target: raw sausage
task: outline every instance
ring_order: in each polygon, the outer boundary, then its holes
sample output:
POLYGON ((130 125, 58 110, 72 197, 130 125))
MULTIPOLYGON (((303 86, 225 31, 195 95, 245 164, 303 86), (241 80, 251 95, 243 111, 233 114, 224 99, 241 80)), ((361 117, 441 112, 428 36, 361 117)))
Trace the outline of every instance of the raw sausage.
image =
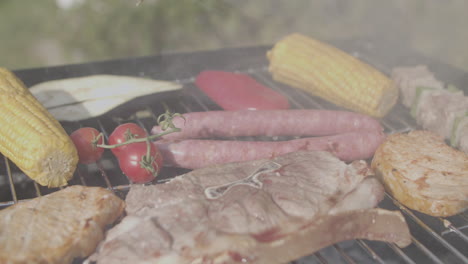
POLYGON ((352 132, 329 136, 304 138, 285 141, 240 141, 218 140, 203 140, 191 139, 179 141, 174 141, 160 140, 154 142, 163 155, 164 162, 166 166, 178 167, 190 169, 194 169, 223 163, 253 160, 272 157, 295 151, 304 150, 318 150, 331 152, 342 160, 348 161, 371 158, 378 146, 382 143, 385 138, 385 134, 379 130, 372 132, 352 132))
MULTIPOLYGON (((383 128, 377 120, 369 116, 352 112, 344 111, 316 110, 258 110, 252 111, 246 110, 244 111, 219 111, 195 112, 183 114, 185 121, 179 117, 174 118, 174 124, 183 130, 181 132, 173 133, 161 138, 166 139, 211 138, 220 137, 259 136, 316 136, 333 135, 350 132, 361 131, 383 131, 383 128)), ((158 125, 152 128, 152 134, 160 133, 161 129, 158 125)))

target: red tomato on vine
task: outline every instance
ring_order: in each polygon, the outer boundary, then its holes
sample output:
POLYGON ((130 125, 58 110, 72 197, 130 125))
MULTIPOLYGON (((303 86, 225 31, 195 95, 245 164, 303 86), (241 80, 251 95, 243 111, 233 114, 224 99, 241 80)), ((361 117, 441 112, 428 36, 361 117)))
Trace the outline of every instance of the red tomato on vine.
MULTIPOLYGON (((121 144, 131 139, 136 138, 144 138, 148 136, 147 132, 143 128, 138 125, 134 123, 126 123, 118 126, 114 130, 109 137, 108 141, 109 145, 121 144)), ((123 149, 129 145, 124 145, 119 147, 113 148, 111 150, 113 154, 117 157, 119 156, 123 149)))
POLYGON ((123 149, 119 154, 118 159, 120 168, 130 181, 134 183, 146 183, 151 181, 155 179, 162 167, 163 162, 161 154, 154 144, 150 142, 138 142, 125 145, 125 149, 123 149))
POLYGON ((79 158, 79 162, 83 164, 87 164, 95 162, 101 158, 104 151, 104 149, 96 146, 98 144, 103 144, 103 137, 98 138, 100 132, 94 128, 90 127, 83 127, 73 132, 70 136, 77 150, 79 158))

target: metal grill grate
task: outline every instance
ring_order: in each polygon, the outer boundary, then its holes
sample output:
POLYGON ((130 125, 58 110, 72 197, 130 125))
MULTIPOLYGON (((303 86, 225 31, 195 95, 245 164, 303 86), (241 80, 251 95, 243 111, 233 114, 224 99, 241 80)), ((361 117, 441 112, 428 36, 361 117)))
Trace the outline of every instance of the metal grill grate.
MULTIPOLYGON (((293 262, 297 264, 302 263, 468 263, 468 212, 447 218, 435 218, 410 210, 399 203, 388 194, 379 206, 386 209, 402 211, 411 230, 413 243, 409 247, 401 249, 393 244, 363 240, 345 241, 326 248, 312 255, 293 262)), ((199 111, 219 110, 219 107, 212 102, 194 86, 194 77, 180 79, 172 78, 173 81, 184 84, 184 90, 164 99, 153 98, 145 103, 139 103, 137 109, 132 110, 132 114, 113 113, 103 117, 76 123, 67 123, 63 125, 69 133, 82 126, 92 126, 102 131, 106 139, 112 130, 121 123, 130 121, 135 122, 149 131, 156 122, 157 116, 164 112, 163 103, 168 105, 171 110, 180 113, 199 111)), ((123 198, 129 187, 129 182, 119 169, 116 159, 107 151, 101 160, 95 164, 79 166, 70 184, 76 184, 107 187, 123 198)), ((265 67, 261 65, 253 68, 237 65, 229 70, 247 73, 260 82, 286 95, 291 103, 292 108, 317 108, 341 110, 340 108, 322 100, 311 96, 302 91, 285 86, 272 80, 265 67)), ((13 182, 21 172, 10 162, 4 157, 4 165, 0 165, 4 169, 0 177, 8 180, 0 188, 4 189, 0 202, 0 209, 16 203, 52 192, 58 189, 48 189, 30 181, 13 182), (4 194, 10 192, 10 196, 4 194)), ((382 122, 386 133, 392 133, 406 131, 416 128, 416 124, 410 116, 408 110, 399 104, 382 122)), ((183 169, 163 168, 157 184, 188 171, 183 169)), ((262 137, 254 140, 267 140, 262 137)), ((139 75, 151 75, 146 72, 139 75)))

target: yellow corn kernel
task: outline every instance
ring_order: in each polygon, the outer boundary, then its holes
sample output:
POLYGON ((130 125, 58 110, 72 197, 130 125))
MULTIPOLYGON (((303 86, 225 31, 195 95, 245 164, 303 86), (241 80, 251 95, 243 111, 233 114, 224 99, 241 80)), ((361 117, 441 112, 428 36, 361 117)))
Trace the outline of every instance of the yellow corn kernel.
POLYGON ((266 54, 270 62, 269 70, 275 80, 306 91, 333 103, 339 106, 376 117, 384 117, 395 104, 398 98, 398 90, 391 79, 369 65, 346 53, 332 46, 299 34, 291 34, 274 45, 274 47, 266 54))
POLYGON ((51 114, 42 106, 25 86, 13 73, 6 69, 0 67, 0 152, 13 162, 28 176, 43 186, 54 187, 64 186, 72 177, 77 165, 78 159, 77 151, 72 141, 58 121, 53 118, 51 114))

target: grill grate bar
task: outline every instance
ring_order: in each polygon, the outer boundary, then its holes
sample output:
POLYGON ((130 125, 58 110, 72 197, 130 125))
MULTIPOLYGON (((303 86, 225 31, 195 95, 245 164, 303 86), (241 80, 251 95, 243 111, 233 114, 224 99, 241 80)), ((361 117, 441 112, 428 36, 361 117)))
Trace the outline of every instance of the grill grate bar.
POLYGON ((78 175, 80 179, 80 182, 85 186, 87 186, 87 184, 83 174, 79 167, 75 170, 77 170, 78 175))
POLYGON ((34 182, 35 192, 36 190, 36 196, 38 197, 42 196, 40 189, 40 188, 37 182, 34 182))
POLYGON ((138 116, 135 116, 134 121, 135 119, 136 123, 146 131, 146 133, 150 134, 150 132, 146 127, 138 116))
POLYGON ((195 82, 195 77, 190 77, 192 78, 181 79, 177 79, 173 80, 173 82, 184 85, 186 84, 190 84, 195 82))
POLYGON ((397 246, 393 243, 387 243, 390 248, 401 257, 405 260, 406 263, 413 264, 417 264, 407 255, 397 246))
MULTIPOLYGON (((398 122, 404 125, 404 127, 408 129, 409 130, 411 129, 412 125, 408 123, 405 119, 401 118, 400 115, 394 115, 394 118, 397 119, 398 122)), ((391 130, 395 131, 398 129, 393 129, 391 130)))
POLYGON ((443 264, 443 262, 434 254, 418 240, 413 236, 412 237, 412 243, 414 244, 429 257, 433 261, 436 263, 441 264, 443 264))
POLYGON ((334 244, 333 246, 336 250, 341 256, 345 261, 347 263, 356 264, 356 262, 341 248, 338 244, 334 244))
POLYGON ((315 108, 320 109, 324 109, 325 107, 318 102, 316 102, 312 96, 303 90, 299 89, 296 89, 292 91, 295 91, 300 97, 305 98, 307 98, 308 102, 314 106, 315 108))
POLYGON ((461 216, 465 217, 464 218, 468 220, 468 211, 466 211, 462 213, 461 216))
POLYGON ((14 204, 18 203, 18 201, 13 179, 9 162, 8 158, 5 155, 4 158, 5 163, 6 167, 6 170, 8 177, 10 189, 14 204))
MULTIPOLYGON (((269 87, 277 91, 282 92, 284 90, 280 88, 278 83, 273 82, 271 78, 269 78, 266 74, 258 72, 251 72, 252 76, 256 77, 256 79, 262 82, 269 87)), ((306 108, 306 106, 300 103, 291 96, 290 93, 282 93, 288 100, 291 104, 295 105, 298 108, 306 108)), ((320 105, 315 104, 315 103, 312 99, 311 101, 317 108, 321 108, 320 105)), ((307 98, 309 97, 308 95, 307 98)))
POLYGON ((379 120, 383 125, 385 127, 390 129, 389 133, 394 133, 398 130, 396 128, 389 124, 390 123, 386 121, 382 119, 383 120, 379 120))
POLYGON ((314 255, 319 262, 323 264, 328 264, 328 261, 318 252, 317 251, 314 255))
POLYGON ((407 215, 412 219, 421 227, 434 238, 441 244, 450 251, 461 260, 462 260, 466 263, 468 263, 468 258, 461 253, 454 247, 444 239, 425 223, 415 215, 407 208, 395 199, 386 193, 386 196, 390 198, 400 209, 403 212, 407 215))
MULTIPOLYGON (((291 93, 289 92, 287 93, 282 90, 285 90, 281 88, 279 83, 274 82, 266 73, 258 72, 252 72, 250 73, 257 77, 258 81, 259 80, 269 87, 277 91, 282 92, 283 95, 287 98, 289 102, 297 107, 303 109, 307 107, 303 104, 298 102, 294 97, 290 95, 291 93)), ((311 103, 314 107, 319 109, 323 109, 324 107, 311 98, 310 99, 310 95, 304 93, 304 91, 295 88, 294 92, 299 93, 301 98, 309 98, 309 103, 311 103)))
POLYGON ((364 241, 360 239, 356 239, 357 243, 364 249, 364 251, 368 253, 370 257, 378 262, 378 263, 383 264, 385 263, 379 255, 364 241))
POLYGON ((106 128, 105 128, 100 119, 97 119, 98 127, 99 125, 99 130, 103 135, 106 141, 107 141, 109 137, 109 133, 108 133, 106 128))
MULTIPOLYGON (((464 221, 468 223, 468 215, 465 214, 467 213, 463 213, 459 216, 464 219, 464 221)), ((461 229, 468 228, 468 224, 466 225, 461 229)))
POLYGON ((448 220, 440 218, 440 219, 444 226, 448 228, 449 229, 444 231, 440 234, 443 236, 449 233, 453 232, 457 234, 461 239, 468 243, 468 238, 460 229, 467 228, 468 228, 468 225, 463 226, 459 229, 451 224, 448 220))
MULTIPOLYGON (((153 123, 158 125, 157 122, 158 117, 150 107, 148 107, 150 106, 146 107, 146 111, 150 113, 150 117, 153 119, 153 123)), ((153 128, 150 128, 149 131, 149 133, 151 133, 151 129, 153 128)))
MULTIPOLYGON (((202 101, 196 94, 192 93, 191 96, 203 109, 203 111, 210 111, 209 107, 206 106, 202 101)), ((187 110, 191 111, 190 109, 187 110)))
POLYGON ((101 175, 106 184, 107 188, 113 191, 113 187, 111 183, 103 166, 101 160, 100 160, 96 162, 97 165, 101 175))
MULTIPOLYGON (((101 175, 105 182, 108 189, 112 190, 112 192, 114 192, 113 187, 106 172, 102 163, 102 160, 98 160, 96 163, 100 172, 101 175)), ((108 133, 106 128, 103 125, 100 119, 97 120, 97 122, 101 132, 104 136, 107 143, 109 133, 108 133)))
POLYGON ((0 202, 0 208, 2 208, 2 209, 15 204, 20 202, 27 201, 27 199, 23 200, 17 200, 16 202, 14 201, 0 202))
POLYGON ((130 185, 126 184, 127 185, 120 185, 112 187, 112 190, 115 191, 120 191, 125 192, 129 190, 130 189, 130 185))
POLYGON ((185 112, 190 112, 190 108, 183 102, 182 101, 178 103, 183 107, 181 108, 183 108, 187 111, 185 112))

